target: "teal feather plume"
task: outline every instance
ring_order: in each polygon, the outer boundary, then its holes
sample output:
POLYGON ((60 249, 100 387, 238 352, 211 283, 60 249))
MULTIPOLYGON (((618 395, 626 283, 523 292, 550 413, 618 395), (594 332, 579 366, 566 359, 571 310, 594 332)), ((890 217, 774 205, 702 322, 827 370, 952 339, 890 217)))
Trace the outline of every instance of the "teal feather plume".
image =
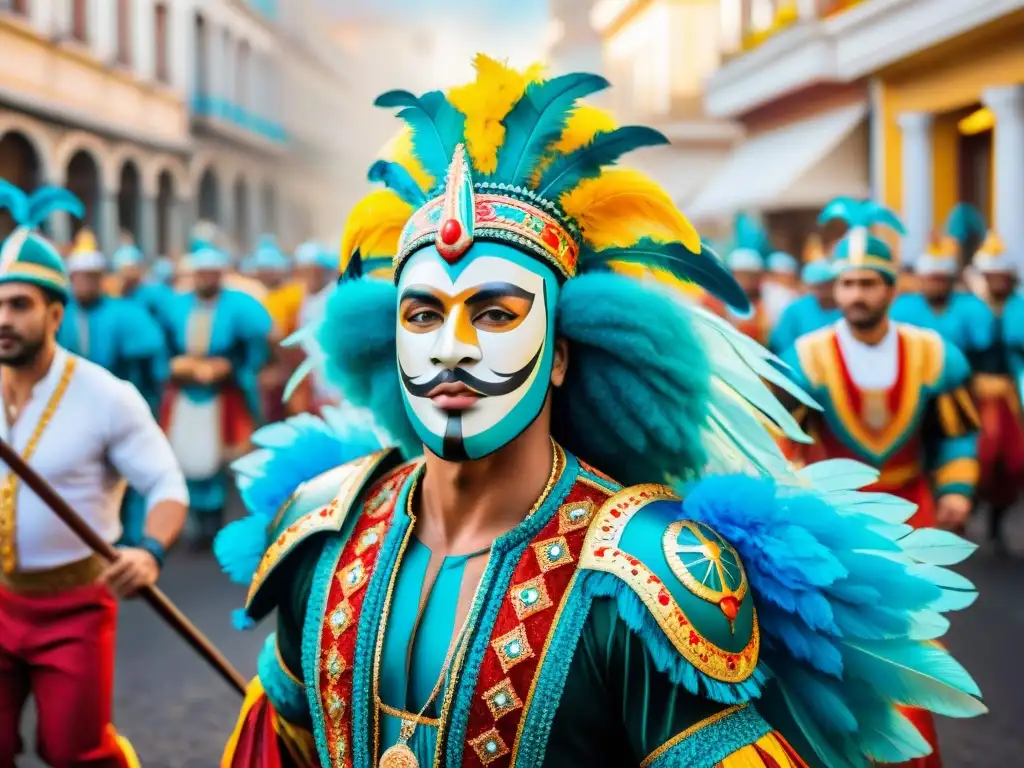
POLYGON ((613 262, 626 262, 654 269, 664 270, 683 280, 687 280, 707 290, 730 306, 740 309, 750 306, 748 299, 728 269, 717 259, 704 254, 694 254, 678 242, 659 242, 650 238, 643 238, 634 245, 597 250, 585 249, 580 256, 580 272, 605 268, 613 262))
POLYGON ((842 221, 852 228, 860 227, 867 228, 876 225, 887 226, 900 235, 906 234, 904 225, 896 213, 890 209, 872 200, 858 200, 847 197, 839 197, 827 204, 819 215, 818 220, 820 226, 837 219, 842 221))
POLYGON ((384 160, 377 160, 371 166, 368 172, 368 180, 372 182, 381 183, 394 192, 404 201, 415 208, 421 207, 427 200, 426 194, 416 182, 408 170, 398 163, 384 160))
POLYGON ((578 100, 607 88, 610 83, 601 76, 583 73, 573 73, 538 82, 530 83, 522 96, 502 121, 505 131, 505 139, 498 151, 496 171, 485 179, 520 186, 526 185, 547 148, 561 136, 573 108, 578 100))
POLYGON ((616 162, 621 156, 638 148, 662 145, 670 143, 662 132, 644 126, 626 126, 596 134, 587 144, 554 160, 542 174, 536 188, 540 197, 549 200, 558 200, 562 194, 575 188, 582 180, 598 176, 603 168, 616 162))
POLYGON ((38 189, 28 197, 29 219, 26 225, 35 228, 39 226, 53 213, 57 211, 65 211, 80 219, 85 215, 85 208, 81 200, 73 193, 61 187, 50 186, 38 189))
POLYGON ((959 245, 963 256, 968 257, 972 256, 986 236, 987 228, 985 217, 975 206, 961 202, 954 206, 947 218, 945 224, 946 234, 954 238, 959 245))
POLYGON ((948 566, 960 563, 976 551, 977 545, 965 540, 953 533, 936 529, 925 528, 914 530, 900 541, 904 552, 918 562, 939 566, 948 566))
POLYGON ((756 251, 763 257, 767 257, 773 249, 766 232, 760 223, 748 213, 740 212, 735 216, 733 231, 733 249, 750 249, 756 251))
POLYGON ((11 217, 17 224, 22 225, 28 221, 30 210, 28 196, 18 187, 6 180, 0 179, 0 209, 6 208, 10 213, 11 217))
POLYGON ((445 179, 448 166, 456 147, 463 139, 465 116, 452 105, 441 91, 431 91, 418 98, 408 91, 394 90, 381 95, 375 101, 375 106, 387 108, 400 108, 398 115, 412 129, 413 152, 425 170, 441 182, 445 179))

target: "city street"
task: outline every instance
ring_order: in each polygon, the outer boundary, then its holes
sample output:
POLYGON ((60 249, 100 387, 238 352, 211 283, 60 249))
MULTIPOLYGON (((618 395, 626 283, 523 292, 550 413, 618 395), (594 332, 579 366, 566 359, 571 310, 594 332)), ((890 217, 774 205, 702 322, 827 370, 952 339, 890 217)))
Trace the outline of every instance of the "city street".
MULTIPOLYGON (((234 722, 240 699, 155 617, 144 604, 128 603, 122 612, 117 684, 116 717, 118 728, 134 742, 145 768, 214 768, 234 722)), ((1020 690, 1024 689, 1024 667, 1015 661, 1016 642, 1024 635, 1024 513, 1012 520, 1013 541, 1020 556, 1014 559, 998 558, 983 548, 963 570, 981 589, 981 597, 971 609, 955 617, 948 643, 974 675, 984 692, 991 714, 974 721, 941 721, 940 726, 946 768, 992 768, 1019 765, 1024 746, 1024 734, 1019 721, 1020 690)), ((229 612, 243 603, 244 590, 229 583, 219 572, 213 560, 183 551, 173 554, 161 584, 165 591, 224 652, 247 677, 254 673, 256 657, 267 627, 244 633, 232 630, 229 612)), ((31 723, 26 720, 26 740, 31 743, 31 723)), ((39 762, 24 761, 25 768, 39 768, 39 762)))

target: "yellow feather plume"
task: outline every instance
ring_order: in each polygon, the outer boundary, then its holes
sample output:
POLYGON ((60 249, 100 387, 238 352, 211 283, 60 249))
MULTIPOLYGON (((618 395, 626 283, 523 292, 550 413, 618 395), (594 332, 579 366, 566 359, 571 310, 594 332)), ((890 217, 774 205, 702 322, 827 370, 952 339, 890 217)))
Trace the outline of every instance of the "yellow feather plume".
POLYGON ((1005 252, 1005 246, 1000 237, 994 231, 989 231, 981 245, 978 249, 978 253, 988 256, 998 256, 1005 252))
POLYGON ((410 127, 404 127, 384 145, 378 154, 378 158, 398 163, 408 171, 418 185, 425 191, 429 191, 435 186, 436 180, 422 166, 413 151, 412 132, 410 127))
POLYGON ((529 83, 541 79, 543 70, 542 65, 533 65, 522 73, 480 52, 474 59, 476 78, 474 82, 451 89, 448 94, 448 100, 466 117, 464 133, 467 148, 473 168, 482 173, 493 173, 497 167, 497 153, 505 138, 505 129, 501 122, 523 95, 529 83))
POLYGON ((396 253, 401 231, 413 213, 413 208, 391 190, 381 189, 370 193, 355 205, 347 218, 342 238, 340 254, 340 271, 345 272, 357 248, 363 257, 386 256, 391 257, 396 253))
POLYGON ((700 254, 701 246, 699 235, 691 223, 676 207, 666 192, 646 175, 632 169, 612 169, 604 172, 598 177, 582 181, 577 187, 561 196, 559 201, 564 212, 579 224, 585 241, 591 248, 628 247, 645 237, 664 242, 679 242, 692 252, 700 254))
POLYGON ((99 251, 97 239, 91 229, 87 228, 81 228, 74 238, 72 247, 71 254, 92 253, 99 251))
POLYGON ((614 130, 618 127, 615 121, 607 112, 588 105, 579 105, 572 111, 558 140, 547 148, 546 153, 540 160, 531 178, 531 184, 536 185, 544 171, 557 157, 569 153, 589 144, 597 134, 614 130))
POLYGON ((815 262, 824 260, 826 256, 823 244, 822 239, 817 233, 811 233, 806 240, 803 251, 803 259, 805 263, 815 262))
POLYGON ((700 298, 706 293, 701 287, 691 281, 685 280, 667 271, 660 269, 652 269, 648 267, 630 262, 611 261, 608 266, 616 273, 642 281, 652 281, 678 291, 694 299, 700 298))

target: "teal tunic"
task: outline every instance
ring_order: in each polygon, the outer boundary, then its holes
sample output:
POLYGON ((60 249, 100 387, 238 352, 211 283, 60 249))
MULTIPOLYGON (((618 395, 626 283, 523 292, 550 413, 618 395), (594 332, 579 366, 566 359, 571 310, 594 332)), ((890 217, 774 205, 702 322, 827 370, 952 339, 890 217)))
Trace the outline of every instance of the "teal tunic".
MULTIPOLYGON (((196 403, 207 403, 219 396, 230 386, 237 387, 253 422, 258 424, 260 417, 260 400, 256 378, 268 358, 271 320, 265 308, 257 300, 245 293, 223 288, 216 297, 208 302, 201 300, 192 292, 174 295, 168 314, 171 358, 182 355, 197 355, 226 358, 231 364, 232 375, 228 382, 208 385, 189 383, 179 386, 180 395, 196 403), (205 330, 203 339, 194 338, 198 326, 205 330)), ((200 514, 218 512, 226 502, 227 474, 223 469, 208 477, 187 478, 192 509, 200 514)), ((209 424, 210 429, 222 429, 221 424, 209 424)))
MULTIPOLYGON (((538 726, 538 718, 548 718, 550 730, 537 764, 553 768, 580 765, 614 768, 640 765, 648 756, 702 722, 722 715, 722 727, 711 736, 698 727, 690 738, 680 739, 649 765, 663 767, 680 764, 712 767, 727 755, 773 731, 752 704, 736 710, 693 693, 671 678, 655 660, 653 647, 626 623, 619 598, 598 594, 590 599, 581 594, 580 611, 566 610, 561 622, 579 627, 576 643, 546 663, 542 678, 551 667, 555 676, 564 675, 564 685, 555 699, 540 693, 552 680, 540 684, 532 711, 524 722, 527 732, 538 726)), ((379 676, 379 695, 385 705, 416 714, 427 700, 441 672, 450 643, 456 632, 456 609, 468 556, 445 558, 426 602, 419 630, 412 636, 431 552, 411 534, 403 555, 400 549, 411 521, 404 512, 409 483, 400 494, 393 524, 370 584, 360 618, 360 636, 379 622, 392 567, 398 570, 383 642, 379 676)), ((273 699, 275 664, 282 663, 290 678, 304 679, 304 664, 318 663, 302 657, 322 628, 316 586, 337 560, 339 543, 309 542, 289 578, 290 588, 278 603, 278 625, 272 661, 261 664, 260 676, 273 699)), ((494 543, 483 579, 487 583, 514 566, 516 543, 526 544, 563 503, 580 468, 571 456, 563 479, 536 513, 494 543)), ((438 744, 438 725, 420 720, 409 743, 423 766, 433 765, 438 744)), ((380 714, 380 754, 398 741, 401 722, 398 717, 380 714)), ((651 561, 661 549, 661 539, 638 532, 629 545, 651 550, 651 561)), ((442 765, 457 764, 456 752, 464 748, 458 739, 446 738, 442 765)), ((480 622, 472 620, 469 649, 488 643, 491 629, 481 632, 480 622)), ((368 748, 372 752, 374 719, 371 693, 361 714, 371 732, 368 748)), ((476 619, 486 614, 495 593, 482 588, 476 619)), ((466 693, 462 680, 472 672, 462 667, 457 681, 455 713, 466 693)), ((440 718, 444 690, 424 714, 424 718, 440 718)), ((317 730, 307 711, 291 720, 317 730)), ((725 642, 743 642, 742 617, 733 638, 723 637, 725 642)), ((361 703, 352 701, 353 715, 361 703)))
POLYGON ((815 295, 807 294, 792 302, 782 313, 769 338, 769 348, 777 354, 781 354, 794 345, 797 339, 804 335, 833 324, 840 319, 841 313, 838 308, 824 309, 815 295))
POLYGON ((920 293, 903 294, 894 301, 890 313, 891 319, 935 331, 961 351, 967 359, 974 372, 994 372, 991 368, 996 361, 992 354, 997 342, 997 323, 994 315, 986 303, 973 294, 959 291, 952 294, 946 307, 937 312, 920 293))

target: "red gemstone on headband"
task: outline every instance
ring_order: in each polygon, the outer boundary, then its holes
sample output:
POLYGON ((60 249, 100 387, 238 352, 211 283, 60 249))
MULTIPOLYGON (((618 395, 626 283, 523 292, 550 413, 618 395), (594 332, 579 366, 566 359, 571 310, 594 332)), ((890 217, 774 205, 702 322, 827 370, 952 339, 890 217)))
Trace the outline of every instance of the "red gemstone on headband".
POLYGON ((455 244, 459 239, 462 233, 462 227, 458 221, 454 219, 448 219, 443 225, 440 231, 440 236, 443 243, 450 246, 455 244))
POLYGON ((544 242, 552 249, 557 250, 560 244, 560 239, 557 233, 548 225, 543 231, 541 236, 544 242))

